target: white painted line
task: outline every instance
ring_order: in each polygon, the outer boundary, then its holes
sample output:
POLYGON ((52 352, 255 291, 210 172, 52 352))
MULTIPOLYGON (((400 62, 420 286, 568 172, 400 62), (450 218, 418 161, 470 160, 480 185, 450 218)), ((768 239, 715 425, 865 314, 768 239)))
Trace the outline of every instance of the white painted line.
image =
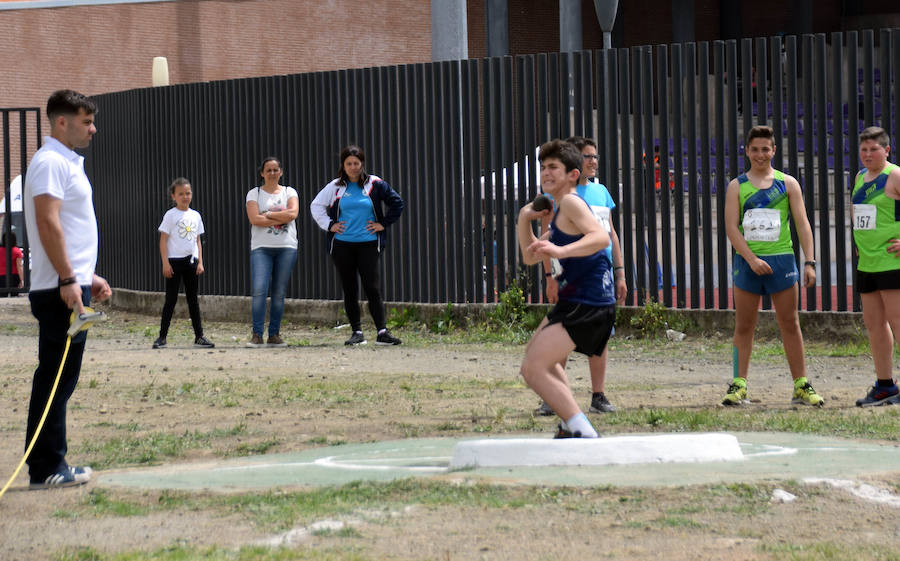
POLYGON ((489 467, 534 466, 588 466, 683 462, 717 462, 743 460, 744 456, 736 437, 725 433, 687 433, 679 434, 640 436, 627 436, 592 439, 486 439, 460 442, 456 445, 450 465, 451 469, 489 467))
MULTIPOLYGON (((417 461, 421 462, 432 458, 387 458, 380 460, 358 460, 354 463, 347 461, 342 461, 339 456, 329 456, 315 460, 314 464, 318 466, 351 470, 397 471, 425 472, 438 473, 447 471, 446 467, 408 465, 395 465, 388 463, 364 465, 358 462, 373 462, 377 461, 386 462, 399 461, 410 462, 417 461)), ((445 461, 448 459, 443 457, 445 461)))
POLYGON ((888 505, 894 507, 900 508, 900 496, 895 495, 888 491, 877 487, 856 481, 843 479, 817 478, 804 478, 802 481, 809 484, 815 484, 824 483, 836 488, 845 490, 858 497, 868 501, 888 505))

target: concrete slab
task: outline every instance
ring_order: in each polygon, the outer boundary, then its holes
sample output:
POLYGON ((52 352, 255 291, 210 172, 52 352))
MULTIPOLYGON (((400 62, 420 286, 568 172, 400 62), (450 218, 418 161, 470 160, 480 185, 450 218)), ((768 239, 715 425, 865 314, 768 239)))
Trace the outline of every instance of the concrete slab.
POLYGON ((564 466, 593 466, 683 462, 708 462, 739 461, 744 459, 737 437, 726 433, 684 433, 641 436, 624 436, 593 439, 564 439, 554 440, 529 438, 487 439, 464 441, 457 444, 449 465, 450 469, 493 467, 564 466))
POLYGON ((877 473, 900 473, 900 445, 790 433, 731 433, 738 440, 744 460, 740 461, 704 461, 592 466, 523 466, 450 469, 450 464, 456 445, 467 440, 453 439, 417 439, 315 448, 299 452, 223 460, 199 464, 179 464, 95 473, 96 485, 157 489, 235 491, 345 484, 354 481, 386 481, 410 477, 428 477, 456 481, 463 479, 480 480, 489 483, 508 483, 583 486, 667 486, 740 482, 798 480, 809 478, 853 479, 877 473))

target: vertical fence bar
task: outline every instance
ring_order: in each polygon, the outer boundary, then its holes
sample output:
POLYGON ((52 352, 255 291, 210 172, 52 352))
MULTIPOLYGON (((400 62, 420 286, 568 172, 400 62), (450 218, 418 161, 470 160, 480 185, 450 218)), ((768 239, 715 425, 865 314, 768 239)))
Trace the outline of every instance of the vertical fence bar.
POLYGON ((501 180, 502 189, 498 194, 498 221, 497 232, 499 248, 499 262, 502 267, 498 275, 499 291, 506 291, 510 283, 515 281, 518 271, 516 267, 516 248, 514 230, 516 212, 515 187, 515 176, 513 172, 514 150, 514 99, 512 90, 513 86, 513 66, 511 57, 503 57, 500 61, 500 71, 497 76, 500 96, 500 127, 498 131, 500 138, 500 157, 501 169, 497 171, 501 180))
MULTIPOLYGON (((414 174, 412 178, 414 183, 417 187, 417 193, 410 206, 409 213, 414 223, 414 227, 417 234, 417 246, 411 250, 415 265, 414 270, 418 281, 415 286, 418 302, 430 302, 430 289, 429 276, 427 270, 431 266, 427 261, 428 241, 428 228, 425 218, 427 195, 426 178, 422 166, 413 166, 414 174)), ((425 129, 426 111, 425 107, 427 96, 424 64, 417 64, 412 67, 411 99, 412 103, 410 108, 413 112, 414 117, 411 121, 411 131, 408 137, 413 145, 412 162, 420 162, 425 160, 426 154, 423 148, 426 136, 425 129)))
MULTIPOLYGON (((671 199, 672 193, 670 186, 669 111, 668 48, 664 45, 658 45, 657 50, 656 64, 657 72, 657 101, 659 120, 659 167, 657 171, 659 175, 660 211, 662 239, 661 248, 663 300, 664 305, 671 308, 673 304, 673 275, 672 264, 673 260, 672 245, 671 199)), ((677 230, 676 234, 681 235, 677 230)))
POLYGON ((633 156, 635 164, 632 171, 633 183, 632 195, 635 221, 634 234, 634 247, 636 258, 635 264, 637 273, 636 288, 638 300, 637 305, 643 305, 650 297, 649 286, 647 282, 649 264, 647 243, 645 235, 646 229, 646 195, 645 180, 647 164, 647 156, 644 150, 643 103, 643 93, 645 89, 643 68, 644 64, 640 47, 631 47, 630 52, 633 69, 631 88, 632 110, 631 114, 634 128, 633 156))
MULTIPOLYGON (((534 180, 536 138, 535 133, 535 120, 537 116, 535 101, 535 76, 534 69, 535 59, 533 55, 516 57, 518 82, 517 119, 517 203, 519 208, 537 195, 538 187, 534 180)), ((542 301, 544 278, 542 267, 531 267, 529 271, 529 297, 531 302, 536 303, 542 301)), ((513 248, 518 262, 520 257, 518 251, 513 248)), ((512 222, 517 213, 509 218, 512 222)))
POLYGON ((714 277, 715 279, 712 228, 712 204, 710 152, 711 145, 709 129, 710 117, 709 82, 710 78, 709 65, 709 42, 702 42, 698 46, 699 103, 698 107, 700 128, 699 132, 701 173, 700 174, 700 190, 702 194, 701 207, 702 217, 703 259, 703 307, 708 309, 714 307, 714 277))
MULTIPOLYGON (((698 196, 698 178, 697 161, 698 157, 696 115, 695 111, 689 110, 686 118, 687 130, 688 206, 688 223, 690 258, 690 307, 695 309, 701 307, 700 288, 701 280, 701 256, 699 244, 700 234, 700 212, 698 196)), ((696 84, 697 80, 696 61, 696 45, 688 42, 685 46, 685 64, 687 93, 685 102, 687 107, 692 108, 697 107, 696 84)))
MULTIPOLYGON (((610 48, 602 51, 606 64, 606 88, 599 88, 607 92, 603 111, 606 115, 606 137, 603 143, 607 159, 609 163, 604 179, 618 207, 622 202, 622 192, 620 188, 619 157, 619 143, 612 140, 619 138, 619 130, 618 126, 619 96, 618 66, 616 50, 610 48)), ((619 234, 620 244, 620 251, 624 251, 621 223, 621 212, 613 212, 612 217, 613 226, 619 234)), ((623 257, 623 264, 627 271, 628 261, 623 257)), ((629 282, 630 287, 634 282, 629 282)))
POLYGON ((585 125, 584 127, 585 115, 584 111, 585 103, 582 94, 584 79, 581 71, 583 59, 585 55, 589 56, 589 51, 580 51, 571 53, 564 57, 572 63, 568 70, 573 79, 570 85, 573 89, 571 113, 571 119, 572 127, 570 130, 570 135, 574 135, 585 136, 585 125))
MULTIPOLYGON (((3 176, 4 208, 2 210, 5 214, 5 219, 3 227, 3 235, 11 233, 12 219, 12 192, 10 186, 12 180, 10 158, 11 154, 10 147, 10 125, 9 110, 5 109, 1 111, 2 113, 2 129, 3 149, 2 153, 3 161, 3 176)), ((6 275, 4 284, 0 287, 0 292, 5 294, 10 292, 12 288, 12 261, 11 240, 7 235, 7 243, 0 247, 4 248, 5 269, 9 274, 6 275)), ((24 180, 22 186, 24 197, 24 180)))
POLYGON ((466 254, 467 255, 468 269, 466 278, 469 295, 467 302, 480 303, 485 302, 484 277, 484 241, 482 196, 479 166, 481 150, 480 144, 481 134, 480 130, 478 94, 479 90, 478 82, 479 72, 477 59, 463 62, 463 83, 466 94, 464 98, 463 137, 465 156, 463 161, 464 189, 467 204, 466 229, 469 241, 466 254))
POLYGON ((894 135, 892 119, 891 87, 892 81, 892 71, 891 73, 892 59, 891 39, 892 31, 889 29, 880 29, 880 61, 879 66, 880 74, 880 78, 878 91, 879 105, 881 109, 881 126, 887 133, 889 138, 893 139, 894 135))
POLYGON ((864 112, 864 127, 875 126, 874 111, 874 83, 875 79, 874 70, 874 34, 873 30, 863 30, 863 77, 862 82, 863 90, 864 112))
MULTIPOLYGON (((827 69, 825 34, 816 34, 815 39, 815 83, 817 115, 819 115, 816 129, 817 139, 818 180, 817 185, 818 194, 819 254, 826 262, 830 255, 831 246, 830 239, 829 195, 829 174, 827 152, 827 121, 834 123, 834 112, 830 119, 827 113, 826 93, 827 69)), ((818 284, 823 287, 821 305, 823 310, 831 311, 831 274, 830 267, 824 266, 820 268, 818 284)), ((814 289, 811 295, 812 302, 807 304, 816 306, 807 309, 817 310, 816 294, 814 289)), ((815 228, 815 223, 811 222, 811 227, 815 228)), ((836 108, 839 115, 841 108, 836 108)), ((842 126, 839 119, 837 126, 842 126)))
MULTIPOLYGON (((859 62, 858 44, 859 39, 857 31, 848 31, 846 35, 847 57, 847 72, 848 124, 858 131, 859 123, 859 104, 860 100, 859 89, 859 62)), ((848 187, 852 189, 852 184, 859 170, 859 159, 858 154, 859 148, 858 133, 848 135, 848 141, 850 160, 849 171, 850 183, 848 187)), ((858 258, 856 251, 850 251, 850 260, 853 286, 856 286, 856 274, 858 258)), ((853 300, 852 309, 856 312, 861 311, 861 302, 858 290, 853 290, 853 300)))
POLYGON ((645 198, 646 226, 647 231, 646 240, 647 269, 648 275, 647 293, 651 301, 659 302, 659 288, 661 284, 659 265, 659 246, 657 236, 657 215, 655 190, 654 135, 654 112, 653 95, 654 91, 652 47, 641 47, 641 56, 643 60, 642 79, 643 83, 642 92, 643 129, 644 179, 642 186, 645 198))
MULTIPOLYGON (((801 74, 802 78, 803 100, 802 105, 803 109, 804 147, 805 151, 804 162, 804 177, 800 185, 805 185, 804 192, 804 202, 807 214, 811 227, 815 225, 815 172, 815 158, 810 156, 816 150, 813 134, 817 118, 823 121, 822 108, 813 106, 814 77, 813 60, 813 35, 803 35, 801 44, 802 62, 801 74)), ((814 304, 815 298, 814 289, 807 289, 807 309, 814 304)), ((795 255, 800 251, 799 245, 795 245, 795 255)))
POLYGON ((783 93, 784 89, 783 82, 782 53, 782 42, 780 37, 771 37, 770 42, 771 94, 772 116, 772 122, 775 138, 775 143, 778 148, 775 154, 773 165, 776 169, 784 170, 784 136, 783 93))
MULTIPOLYGON (((740 148, 743 144, 739 136, 738 121, 739 117, 738 78, 739 74, 738 57, 738 42, 730 39, 726 44, 727 57, 726 62, 726 69, 728 73, 727 95, 729 115, 727 121, 727 144, 729 171, 720 183, 726 190, 731 178, 736 178, 739 173, 739 157, 741 152, 740 148)), ((728 240, 723 228, 719 236, 720 241, 726 246, 726 251, 733 264, 734 253, 728 240)), ((732 277, 728 277, 728 283, 720 289, 729 292, 732 277)), ((721 197, 719 202, 722 215, 724 220, 724 203, 721 197)), ((732 304, 734 298, 728 298, 728 305, 732 304)))
POLYGON ((484 189, 483 198, 485 222, 485 234, 484 249, 487 266, 487 292, 488 302, 495 302, 497 294, 496 279, 498 267, 495 250, 496 244, 496 231, 494 203, 497 186, 500 180, 498 167, 499 155, 499 144, 495 134, 490 133, 498 129, 499 116, 496 111, 499 102, 495 86, 495 76, 499 70, 498 58, 492 58, 485 61, 483 72, 482 92, 484 120, 487 131, 485 139, 485 149, 483 174, 484 180, 484 189))
MULTIPOLYGON (((835 266, 837 311, 847 311, 847 278, 846 269, 847 257, 845 215, 845 190, 846 180, 844 172, 844 159, 845 153, 843 108, 844 102, 842 93, 844 84, 847 80, 842 71, 843 63, 842 34, 837 32, 831 35, 832 81, 832 105, 834 109, 835 121, 833 139, 833 200, 835 243, 833 261, 830 255, 822 251, 819 260, 821 264, 820 269, 829 271, 829 278, 832 262, 835 266)), ((830 293, 831 283, 826 284, 823 276, 823 292, 830 293)), ((849 127, 848 132, 853 135, 853 129, 849 127)))
POLYGON ((619 125, 622 150, 622 185, 621 206, 623 218, 623 226, 619 231, 621 244, 623 248, 626 279, 631 279, 626 302, 633 305, 637 303, 638 290, 634 284, 636 263, 634 241, 632 197, 632 154, 628 148, 631 143, 631 100, 629 86, 631 82, 629 58, 629 49, 617 49, 619 72, 619 125))
MULTIPOLYGON (((754 70, 752 60, 752 39, 741 39, 741 66, 742 94, 740 108, 743 119, 743 131, 742 138, 745 139, 750 129, 754 124, 753 116, 756 112, 757 107, 754 98, 754 92, 752 87, 754 70)), ((745 163, 744 168, 747 169, 747 161, 745 157, 745 163)))
POLYGON ((597 129, 595 125, 596 118, 594 114, 595 101, 594 98, 594 75, 593 71, 594 65, 594 53, 591 51, 584 51, 582 58, 582 63, 578 74, 583 76, 581 87, 582 107, 584 118, 583 136, 596 140, 596 133, 597 129))
POLYGON ((716 245, 718 298, 716 304, 719 309, 728 309, 728 249, 729 245, 725 236, 724 207, 725 194, 728 183, 725 174, 725 163, 726 155, 725 132, 726 115, 725 100, 725 43, 717 40, 714 44, 714 71, 715 97, 714 108, 716 116, 715 125, 715 142, 716 164, 715 168, 716 208, 716 245))
POLYGON ((547 57, 547 105, 549 121, 549 127, 548 134, 542 142, 565 135, 560 116, 561 109, 560 88, 560 68, 561 66, 559 53, 550 53, 547 57))
MULTIPOLYGON (((607 120, 608 99, 607 90, 612 87, 607 80, 607 50, 600 50, 595 52, 595 61, 593 81, 595 82, 596 100, 597 126, 596 131, 591 133, 598 146, 598 162, 597 181, 603 183, 608 181, 610 166, 609 151, 608 147, 613 144, 615 137, 606 136, 608 127, 607 120)), ((606 183, 609 191, 613 194, 613 186, 606 183)))
POLYGON ((684 55, 681 44, 672 44, 671 49, 672 77, 673 157, 675 185, 674 196, 675 250, 676 276, 676 308, 687 308, 686 275, 686 264, 684 200, 684 194, 685 190, 683 128, 685 111, 683 99, 684 77, 684 55))
MULTIPOLYGON (((884 96, 886 104, 893 103, 893 115, 894 119, 893 128, 893 146, 891 152, 892 160, 895 164, 900 162, 900 158, 897 153, 900 148, 900 139, 896 138, 900 133, 900 29, 894 29, 891 34, 892 38, 892 52, 893 52, 890 76, 887 83, 892 84, 892 88, 885 87, 882 91, 887 92, 884 96), (893 91, 893 96, 892 98, 889 91, 893 91)), ((854 153, 851 150, 851 158, 854 153)))

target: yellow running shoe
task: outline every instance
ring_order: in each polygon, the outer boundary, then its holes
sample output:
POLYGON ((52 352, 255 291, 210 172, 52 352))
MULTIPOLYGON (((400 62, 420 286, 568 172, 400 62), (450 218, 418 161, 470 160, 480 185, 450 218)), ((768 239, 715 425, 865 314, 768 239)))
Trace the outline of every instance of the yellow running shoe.
POLYGON ((723 405, 730 406, 740 405, 748 402, 746 380, 743 378, 734 378, 728 389, 727 393, 722 402, 723 405))
POLYGON ((799 405, 808 405, 818 407, 823 407, 825 399, 818 395, 813 387, 809 383, 806 377, 801 377, 794 381, 794 386, 793 397, 791 403, 799 405))

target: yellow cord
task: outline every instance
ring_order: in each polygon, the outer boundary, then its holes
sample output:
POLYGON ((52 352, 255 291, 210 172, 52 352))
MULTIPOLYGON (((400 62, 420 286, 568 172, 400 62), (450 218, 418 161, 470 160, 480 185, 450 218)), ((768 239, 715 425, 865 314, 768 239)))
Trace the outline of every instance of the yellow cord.
POLYGON ((18 466, 3 488, 0 492, 0 500, 18 475, 37 440, 47 416, 55 395, 67 357, 72 337, 68 335, 62 359, 46 405, 41 418, 36 428, 33 436, 18 466))

